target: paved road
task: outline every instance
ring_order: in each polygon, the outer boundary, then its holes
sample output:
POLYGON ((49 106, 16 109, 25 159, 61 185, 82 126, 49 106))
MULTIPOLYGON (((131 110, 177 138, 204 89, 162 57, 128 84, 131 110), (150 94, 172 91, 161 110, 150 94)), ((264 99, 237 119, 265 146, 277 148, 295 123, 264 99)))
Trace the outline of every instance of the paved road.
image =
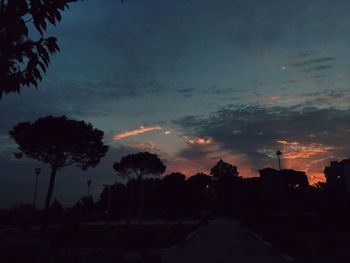
POLYGON ((208 226, 203 229, 195 236, 176 248, 160 252, 159 254, 162 258, 164 263, 185 263, 189 262, 193 263, 197 262, 204 263, 224 263, 228 262, 235 263, 284 263, 288 262, 273 250, 257 239, 248 232, 238 223, 229 219, 222 218, 210 221, 208 226))

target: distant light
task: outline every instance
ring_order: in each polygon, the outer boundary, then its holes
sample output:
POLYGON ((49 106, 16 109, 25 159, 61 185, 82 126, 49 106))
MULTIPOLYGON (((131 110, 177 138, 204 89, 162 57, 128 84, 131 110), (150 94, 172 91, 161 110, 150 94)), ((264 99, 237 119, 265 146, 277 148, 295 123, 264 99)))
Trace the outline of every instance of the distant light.
POLYGON ((279 69, 284 70, 286 70, 286 68, 287 67, 283 66, 279 69))

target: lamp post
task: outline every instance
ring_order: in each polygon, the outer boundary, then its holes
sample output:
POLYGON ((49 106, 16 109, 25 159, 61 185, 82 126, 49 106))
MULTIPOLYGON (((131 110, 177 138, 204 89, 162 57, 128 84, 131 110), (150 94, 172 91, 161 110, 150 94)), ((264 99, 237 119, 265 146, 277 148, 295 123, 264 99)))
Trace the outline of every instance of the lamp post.
POLYGON ((281 172, 281 162, 280 157, 282 154, 282 153, 279 149, 276 153, 276 154, 278 158, 279 169, 281 172))
POLYGON ((88 180, 86 181, 87 183, 87 197, 90 197, 90 186, 92 182, 92 180, 88 180))
POLYGON ((105 223, 108 224, 110 219, 110 215, 111 211, 110 212, 111 206, 111 193, 112 189, 111 189, 113 185, 109 185, 105 184, 104 186, 105 186, 108 192, 107 208, 105 212, 106 217, 105 219, 105 223))
POLYGON ((33 207, 35 210, 36 206, 36 201, 37 191, 38 179, 39 175, 41 172, 41 168, 35 168, 35 170, 34 170, 36 175, 35 184, 34 192, 33 201, 33 207))

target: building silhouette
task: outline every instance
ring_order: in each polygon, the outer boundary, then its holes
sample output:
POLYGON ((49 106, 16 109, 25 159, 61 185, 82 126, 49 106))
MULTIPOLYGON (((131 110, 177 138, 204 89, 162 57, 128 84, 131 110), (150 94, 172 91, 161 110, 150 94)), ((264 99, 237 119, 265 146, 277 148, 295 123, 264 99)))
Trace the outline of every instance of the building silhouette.
POLYGON ((324 172, 326 179, 326 183, 327 187, 330 191, 350 193, 350 157, 349 159, 345 159, 341 161, 331 161, 329 166, 325 166, 324 172))
POLYGON ((291 169, 286 169, 278 170, 271 168, 265 168, 260 170, 259 171, 261 180, 263 185, 274 190, 278 190, 295 189, 293 190, 302 189, 306 189, 309 185, 308 179, 306 174, 302 171, 298 171, 291 169))

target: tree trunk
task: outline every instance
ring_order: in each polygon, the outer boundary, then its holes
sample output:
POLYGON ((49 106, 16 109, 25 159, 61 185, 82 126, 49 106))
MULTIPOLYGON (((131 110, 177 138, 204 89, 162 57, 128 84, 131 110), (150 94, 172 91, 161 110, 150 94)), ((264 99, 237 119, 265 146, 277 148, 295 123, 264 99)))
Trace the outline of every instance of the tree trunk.
POLYGON ((49 186, 48 191, 46 197, 45 205, 43 213, 42 232, 45 233, 47 228, 48 222, 48 214, 50 206, 51 200, 52 195, 54 187, 55 178, 57 170, 57 167, 52 167, 50 178, 49 186))
POLYGON ((129 186, 130 186, 129 193, 129 207, 127 222, 126 224, 129 225, 132 217, 133 208, 133 204, 134 188, 134 182, 131 180, 130 179, 129 186))
POLYGON ((143 224, 144 210, 144 204, 145 202, 144 197, 145 199, 144 192, 144 188, 143 179, 141 178, 142 179, 138 179, 138 188, 139 206, 139 214, 138 223, 142 225, 143 224))

